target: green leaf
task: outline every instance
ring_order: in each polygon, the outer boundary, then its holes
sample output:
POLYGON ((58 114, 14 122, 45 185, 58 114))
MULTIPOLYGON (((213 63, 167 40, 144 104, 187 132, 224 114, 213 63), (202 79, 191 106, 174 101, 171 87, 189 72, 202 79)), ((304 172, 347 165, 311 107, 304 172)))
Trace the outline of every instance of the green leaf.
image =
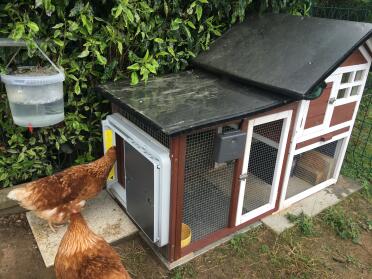
POLYGON ((126 14, 126 15, 130 22, 133 22, 134 21, 134 17, 132 12, 130 11, 132 10, 130 10, 126 8, 125 7, 124 11, 126 14))
POLYGON ((199 0, 200 4, 201 3, 207 4, 209 2, 206 0, 199 0))
POLYGON ((140 69, 140 65, 138 63, 134 63, 136 64, 133 64, 127 67, 128 70, 132 70, 136 71, 140 69))
POLYGON ((164 40, 160 38, 155 38, 154 41, 158 43, 159 43, 159 44, 164 42, 164 40))
POLYGON ((0 177, 0 181, 3 181, 8 178, 8 174, 4 172, 2 173, 1 173, 0 177))
POLYGON ((157 72, 156 71, 156 67, 154 65, 150 64, 147 64, 145 65, 146 67, 151 73, 156 74, 157 72))
POLYGON ((147 82, 149 73, 149 71, 146 67, 142 67, 140 73, 142 76, 142 80, 146 82, 147 82))
POLYGON ((118 49, 120 54, 122 55, 123 51, 123 46, 121 42, 119 41, 117 42, 118 46, 118 49))
POLYGON ((156 56, 156 57, 163 56, 168 56, 169 54, 169 53, 165 51, 161 51, 157 53, 156 56))
POLYGON ((190 21, 187 21, 187 25, 193 29, 196 29, 195 25, 190 21))
POLYGON ((138 76, 136 72, 132 72, 131 75, 131 85, 134 85, 138 84, 139 81, 138 76))
POLYGON ((168 14, 169 10, 168 5, 166 0, 164 0, 163 4, 164 2, 164 12, 166 17, 168 17, 168 14))
POLYGON ((64 45, 64 42, 62 40, 55 38, 57 39, 53 39, 54 43, 61 47, 65 46, 64 45))
POLYGON ((76 82, 74 87, 74 91, 78 96, 81 92, 81 91, 80 87, 79 82, 76 82))
POLYGON ((169 46, 168 45, 167 49, 170 54, 174 57, 175 57, 175 53, 173 47, 169 46))
POLYGON ((191 34, 188 28, 186 27, 188 26, 183 26, 185 31, 186 31, 186 33, 189 39, 190 37, 191 39, 191 34))
POLYGON ((201 5, 197 5, 196 9, 197 19, 199 22, 201 19, 203 10, 201 5))
POLYGON ((24 34, 25 29, 23 24, 21 23, 16 23, 16 25, 11 34, 11 38, 15 40, 18 40, 22 38, 24 34))
POLYGON ((64 23, 59 23, 55 25, 51 28, 55 29, 58 29, 64 26, 64 23))
POLYGON ((88 49, 86 49, 82 51, 78 56, 78 58, 84 58, 88 56, 90 52, 88 49))
POLYGON ((107 64, 107 60, 104 56, 103 57, 99 51, 95 51, 95 54, 99 63, 102 65, 106 65, 107 64))
POLYGON ((123 8, 121 4, 118 6, 118 7, 113 9, 114 13, 114 18, 116 18, 120 16, 123 10, 123 8))
POLYGON ((27 26, 34 32, 38 32, 39 30, 39 28, 37 24, 31 21, 27 23, 27 26))
POLYGON ((149 57, 149 51, 147 48, 146 53, 143 59, 145 61, 147 61, 149 57))
POLYGON ((85 26, 89 34, 92 34, 93 26, 91 21, 90 21, 83 13, 80 17, 82 21, 84 28, 85 26))

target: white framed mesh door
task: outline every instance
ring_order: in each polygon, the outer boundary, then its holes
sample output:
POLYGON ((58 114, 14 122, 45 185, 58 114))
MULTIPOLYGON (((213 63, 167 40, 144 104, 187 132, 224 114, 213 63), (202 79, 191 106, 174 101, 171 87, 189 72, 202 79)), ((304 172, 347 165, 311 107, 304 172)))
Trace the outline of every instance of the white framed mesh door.
POLYGON ((240 177, 240 187, 237 209, 236 226, 248 221, 275 208, 276 199, 277 199, 279 183, 289 130, 290 122, 292 111, 286 111, 265 116, 250 120, 248 124, 247 135, 243 164, 242 173, 240 177))

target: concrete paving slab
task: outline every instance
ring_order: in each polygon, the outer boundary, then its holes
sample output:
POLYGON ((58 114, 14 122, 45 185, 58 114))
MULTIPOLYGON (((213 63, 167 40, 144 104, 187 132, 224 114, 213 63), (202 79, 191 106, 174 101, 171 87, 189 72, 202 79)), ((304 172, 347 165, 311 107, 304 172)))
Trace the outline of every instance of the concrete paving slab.
POLYGON ((361 189, 363 187, 360 184, 346 177, 340 176, 337 183, 326 188, 294 204, 290 207, 279 212, 273 215, 266 217, 261 220, 262 222, 276 233, 279 234, 285 230, 295 225, 287 220, 286 215, 289 213, 296 215, 300 214, 302 212, 308 216, 314 216, 318 214, 327 208, 336 204, 351 194, 361 189))
MULTIPOLYGON (((97 234, 103 237, 107 242, 111 243, 127 237, 136 233, 138 229, 120 207, 106 191, 103 191, 99 196, 92 200, 88 201, 82 213, 90 228, 97 234)), ((30 211, 26 215, 32 231, 40 251, 46 267, 51 267, 54 263, 54 259, 58 249, 59 244, 66 230, 67 225, 56 228, 56 233, 52 232, 47 223, 47 222, 39 218, 30 211)))

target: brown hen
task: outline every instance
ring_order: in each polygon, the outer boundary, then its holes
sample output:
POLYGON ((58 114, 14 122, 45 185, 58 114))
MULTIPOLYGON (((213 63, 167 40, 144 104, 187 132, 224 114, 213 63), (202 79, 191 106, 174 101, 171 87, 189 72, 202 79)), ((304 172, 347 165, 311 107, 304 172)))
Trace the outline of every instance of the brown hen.
POLYGON ((37 216, 48 221, 50 227, 54 232, 53 224, 61 224, 66 222, 71 214, 79 212, 84 205, 86 200, 95 197, 101 191, 111 169, 116 160, 116 151, 115 147, 111 147, 102 158, 88 164, 71 167, 63 171, 47 177, 42 178, 27 184, 23 187, 10 191, 7 198, 19 201, 20 205, 26 209, 34 211, 37 216))
POLYGON ((80 213, 71 214, 70 223, 66 232, 61 241, 55 260, 54 266, 57 279, 130 279, 129 275, 122 264, 119 256, 105 240, 94 233, 90 230, 80 213))

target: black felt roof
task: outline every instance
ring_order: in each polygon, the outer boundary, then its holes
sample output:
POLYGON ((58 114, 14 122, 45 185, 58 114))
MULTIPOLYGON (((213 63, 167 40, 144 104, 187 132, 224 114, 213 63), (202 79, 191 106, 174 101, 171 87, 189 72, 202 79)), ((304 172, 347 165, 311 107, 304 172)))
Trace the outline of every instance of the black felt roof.
POLYGON ((270 93, 263 90, 222 79, 210 74, 194 71, 188 71, 180 73, 151 78, 146 85, 142 84, 135 86, 131 86, 125 81, 109 83, 98 87, 100 92, 118 106, 129 110, 148 121, 168 135, 177 133, 206 125, 211 123, 215 123, 244 116, 278 106, 290 100, 291 98, 270 93))
POLYGON ((297 99, 307 99, 312 90, 339 66, 349 54, 372 35, 372 24, 328 19, 309 17, 301 17, 289 15, 279 14, 259 16, 252 18, 247 18, 245 22, 236 25, 214 42, 209 50, 199 55, 194 62, 197 67, 223 74, 277 93, 286 94, 297 99))

